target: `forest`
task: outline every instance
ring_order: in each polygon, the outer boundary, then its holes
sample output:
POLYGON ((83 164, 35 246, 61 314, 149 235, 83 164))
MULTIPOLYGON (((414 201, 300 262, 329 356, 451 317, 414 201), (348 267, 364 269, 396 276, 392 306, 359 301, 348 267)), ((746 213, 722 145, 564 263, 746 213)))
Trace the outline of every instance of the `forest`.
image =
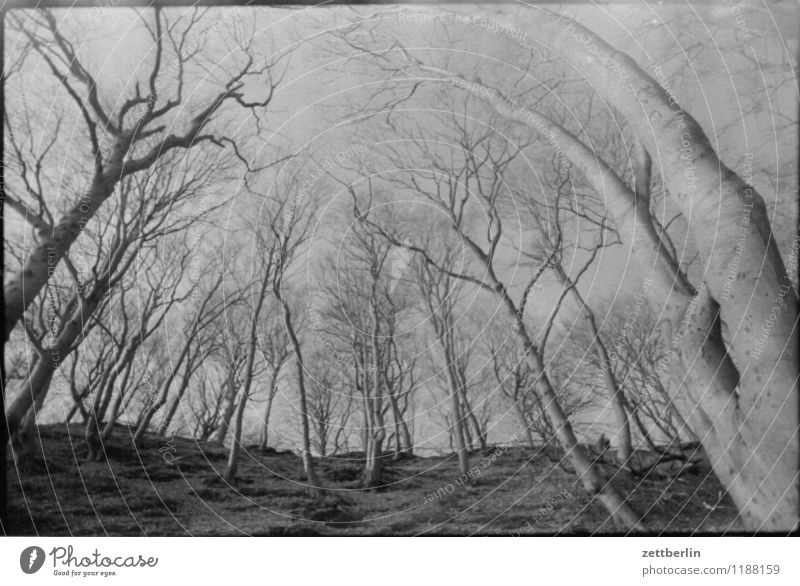
POLYGON ((3 207, 4 281, 4 432, 8 502, 2 530, 11 535, 442 535, 782 533, 798 528, 798 266, 796 4, 702 4, 688 10, 670 3, 533 5, 489 4, 272 7, 17 9, 5 12, 3 207))

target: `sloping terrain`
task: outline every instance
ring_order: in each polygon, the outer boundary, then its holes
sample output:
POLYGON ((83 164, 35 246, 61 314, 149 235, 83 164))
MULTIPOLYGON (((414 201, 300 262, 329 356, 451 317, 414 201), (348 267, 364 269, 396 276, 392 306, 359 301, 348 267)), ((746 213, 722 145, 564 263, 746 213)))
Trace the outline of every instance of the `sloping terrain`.
MULTIPOLYGON (((304 484, 301 460, 291 452, 244 450, 236 484, 230 486, 221 479, 227 453, 224 448, 177 437, 171 439, 149 434, 139 451, 132 447, 129 428, 120 427, 107 446, 107 461, 86 463, 81 427, 61 425, 40 426, 38 450, 20 470, 9 460, 9 524, 6 534, 75 535, 355 535, 587 534, 615 532, 604 509, 587 495, 573 476, 539 450, 497 447, 472 455, 473 479, 460 482, 455 457, 386 459, 383 487, 368 490, 360 487, 360 463, 357 456, 325 459, 318 461, 325 485, 321 495, 312 495, 304 484)), ((614 481, 627 492, 650 533, 712 533, 741 530, 733 504, 705 464, 675 478, 659 471, 638 479, 620 475, 614 481)))

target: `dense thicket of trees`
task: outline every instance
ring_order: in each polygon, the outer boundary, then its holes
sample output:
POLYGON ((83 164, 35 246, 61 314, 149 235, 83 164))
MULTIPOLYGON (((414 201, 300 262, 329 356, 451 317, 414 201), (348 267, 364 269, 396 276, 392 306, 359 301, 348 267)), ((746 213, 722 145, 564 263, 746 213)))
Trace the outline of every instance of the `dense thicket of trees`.
MULTIPOLYGON (((413 31, 396 12, 329 11, 334 24, 307 34, 257 31, 258 11, 238 12, 217 27, 212 10, 115 10, 136 33, 129 43, 142 52, 136 69, 112 74, 96 66, 91 54, 108 41, 80 37, 80 16, 50 10, 10 11, 7 20, 4 211, 7 442, 21 468, 31 458, 34 426, 43 416, 83 425, 88 460, 104 459, 106 440, 125 425, 138 449, 147 449, 148 434, 181 433, 229 447, 224 479, 235 484, 242 449, 252 440, 262 452, 279 436, 301 454, 307 485, 317 495, 324 485, 315 458, 360 451, 364 487, 379 486, 386 462, 415 452, 415 420, 439 411, 442 433, 466 475, 472 451, 488 448, 503 412, 531 449, 558 447, 587 492, 599 500, 620 529, 635 530, 643 525, 615 479, 652 469, 637 456, 643 449, 665 458, 690 458, 701 447, 751 530, 791 530, 798 518, 797 241, 770 213, 785 206, 781 189, 796 162, 778 164, 777 197, 767 202, 752 177, 766 175, 751 153, 741 168, 719 138, 734 130, 710 128, 686 86, 690 76, 664 42, 655 68, 643 53, 621 53, 624 38, 603 39, 568 12, 527 9, 513 22, 507 12, 492 14, 498 24, 530 29, 534 48, 508 36, 490 38, 440 17, 413 31), (324 132, 300 128, 292 141, 281 128, 301 111, 303 75, 288 57, 295 55, 326 66, 332 90, 311 120, 324 132), (599 468, 575 416, 601 413, 617 454, 613 475, 599 468), (438 49, 412 49, 419 34, 438 49)), ((747 76, 750 55, 735 44, 736 29, 717 29, 737 76, 747 76)), ((786 61, 774 55, 764 81, 780 110, 786 61)), ((742 94, 743 118, 770 122, 756 95, 742 94)), ((641 21, 642 36, 660 34, 641 21)))

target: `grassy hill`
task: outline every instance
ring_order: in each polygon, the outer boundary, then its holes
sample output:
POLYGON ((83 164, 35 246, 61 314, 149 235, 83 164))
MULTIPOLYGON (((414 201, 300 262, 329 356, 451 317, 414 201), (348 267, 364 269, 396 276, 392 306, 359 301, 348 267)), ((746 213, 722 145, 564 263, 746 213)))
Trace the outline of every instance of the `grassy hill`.
MULTIPOLYGON (((301 460, 291 452, 244 450, 235 486, 221 480, 227 450, 186 438, 148 435, 139 451, 132 447, 129 428, 121 427, 108 444, 106 462, 86 462, 82 427, 61 425, 40 426, 37 451, 21 470, 9 458, 9 523, 6 534, 77 535, 361 535, 582 534, 615 532, 603 507, 588 496, 574 477, 540 450, 496 447, 471 456, 477 471, 470 482, 460 482, 455 457, 386 459, 383 487, 368 490, 359 487, 361 466, 357 455, 318 460, 325 487, 320 497, 310 494, 304 485, 301 460)), ((636 478, 621 475, 614 481, 625 490, 651 533, 675 533, 741 531, 735 508, 706 464, 675 477, 659 472, 636 478)))

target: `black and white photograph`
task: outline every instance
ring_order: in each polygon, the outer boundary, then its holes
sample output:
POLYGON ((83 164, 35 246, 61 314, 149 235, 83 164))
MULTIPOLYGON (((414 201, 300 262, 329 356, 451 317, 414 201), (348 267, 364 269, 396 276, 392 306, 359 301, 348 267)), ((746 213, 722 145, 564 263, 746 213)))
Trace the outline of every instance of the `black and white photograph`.
MULTIPOLYGON (((798 63, 800 4, 790 0, 487 2, 52 1, 3 4, 3 153, 2 158, 4 482, 2 534, 11 537, 601 537, 789 536, 798 529, 800 452, 798 385, 798 63)), ((50 549, 29 538, 13 548, 10 585, 42 565, 50 575, 74 559, 72 545, 50 549)), ((736 562, 759 565, 748 583, 780 583, 771 559, 736 562)), ((385 563, 402 565, 404 553, 385 542, 385 563)))

